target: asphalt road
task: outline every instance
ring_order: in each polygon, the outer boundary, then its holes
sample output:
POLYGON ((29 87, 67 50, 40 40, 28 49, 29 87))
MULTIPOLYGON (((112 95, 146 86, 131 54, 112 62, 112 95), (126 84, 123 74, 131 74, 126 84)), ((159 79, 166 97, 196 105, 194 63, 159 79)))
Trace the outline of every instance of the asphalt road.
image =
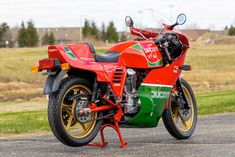
MULTIPOLYGON (((76 148, 71 148, 60 143, 50 134, 16 138, 0 139, 0 157, 17 156, 21 156, 30 157, 34 156, 49 157, 57 157, 64 156, 68 157, 77 156, 118 156, 143 156, 150 157, 148 156, 181 157, 193 156, 204 157, 215 157, 219 156, 226 157, 235 157, 235 113, 232 114, 216 115, 199 118, 197 127, 195 133, 190 139, 184 140, 177 140, 170 136, 161 122, 157 128, 145 129, 123 129, 121 130, 125 140, 128 142, 128 147, 123 149, 119 149, 119 142, 114 131, 110 129, 105 130, 106 139, 109 143, 107 147, 101 148, 87 146, 76 148)), ((98 137, 93 141, 99 141, 98 137)))

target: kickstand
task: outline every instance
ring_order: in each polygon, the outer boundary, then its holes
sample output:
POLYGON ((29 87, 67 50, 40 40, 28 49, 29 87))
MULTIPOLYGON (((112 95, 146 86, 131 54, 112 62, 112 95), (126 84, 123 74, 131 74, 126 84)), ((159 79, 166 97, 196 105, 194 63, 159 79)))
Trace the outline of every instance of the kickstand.
POLYGON ((110 127, 114 129, 117 133, 120 141, 120 148, 123 148, 127 146, 127 143, 125 143, 122 137, 118 123, 118 122, 113 123, 115 124, 105 124, 100 127, 101 142, 103 143, 91 143, 86 145, 89 146, 103 147, 108 146, 106 145, 109 143, 105 142, 104 134, 103 131, 105 127, 110 127))

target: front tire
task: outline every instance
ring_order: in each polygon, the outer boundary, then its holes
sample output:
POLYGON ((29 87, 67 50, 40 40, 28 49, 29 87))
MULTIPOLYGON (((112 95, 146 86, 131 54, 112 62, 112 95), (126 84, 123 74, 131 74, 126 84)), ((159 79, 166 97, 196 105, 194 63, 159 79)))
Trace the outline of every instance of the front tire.
POLYGON ((188 83, 184 80, 182 78, 181 83, 182 87, 186 97, 189 103, 190 109, 191 111, 189 112, 191 115, 188 120, 184 120, 181 116, 179 112, 180 112, 180 109, 176 103, 176 102, 174 99, 173 92, 171 92, 170 98, 168 103, 168 109, 166 109, 163 113, 162 118, 165 126, 169 133, 174 137, 178 139, 186 139, 190 137, 193 133, 196 127, 197 119, 197 108, 196 99, 192 89, 188 83))
POLYGON ((87 95, 91 95, 91 84, 86 80, 82 78, 67 77, 62 81, 58 90, 49 95, 48 112, 48 118, 51 129, 56 138, 61 142, 66 145, 75 147, 82 146, 87 144, 94 139, 98 132, 102 122, 101 120, 95 120, 102 114, 95 113, 91 113, 88 115, 76 118, 76 114, 75 109, 78 104, 82 107, 88 107, 89 102, 85 102, 81 99, 73 99, 71 102, 68 98, 73 95, 80 93, 87 95), (80 121, 79 123, 78 118, 80 121))

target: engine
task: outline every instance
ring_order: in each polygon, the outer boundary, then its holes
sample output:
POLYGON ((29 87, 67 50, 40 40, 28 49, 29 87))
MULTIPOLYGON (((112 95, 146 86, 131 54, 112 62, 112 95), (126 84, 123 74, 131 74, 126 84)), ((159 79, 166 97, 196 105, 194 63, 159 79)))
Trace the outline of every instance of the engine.
POLYGON ((126 82, 124 88, 124 96, 122 102, 125 114, 129 114, 132 115, 138 112, 139 111, 140 103, 138 96, 137 85, 136 86, 137 80, 137 76, 136 71, 130 68, 127 69, 127 73, 126 82))

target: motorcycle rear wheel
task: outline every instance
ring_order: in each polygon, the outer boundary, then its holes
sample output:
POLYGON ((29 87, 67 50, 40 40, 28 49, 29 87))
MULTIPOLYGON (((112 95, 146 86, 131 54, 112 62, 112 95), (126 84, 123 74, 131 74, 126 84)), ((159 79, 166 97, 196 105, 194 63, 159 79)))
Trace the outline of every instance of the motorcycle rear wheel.
POLYGON ((168 110, 167 108, 163 113, 162 118, 165 126, 169 133, 174 137, 178 139, 186 139, 190 137, 193 133, 196 127, 197 119, 197 108, 196 99, 192 89, 188 83, 184 80, 182 78, 181 83, 182 87, 186 97, 189 103, 191 115, 190 116, 187 120, 184 120, 184 118, 182 118, 179 112, 180 109, 176 103, 172 94, 174 93, 171 93, 168 106, 168 110))
POLYGON ((95 113, 91 113, 88 115, 81 117, 75 117, 76 112, 75 111, 76 105, 80 105, 82 107, 88 107, 89 102, 80 102, 81 100, 76 99, 69 101, 68 97, 79 93, 86 94, 91 94, 91 84, 86 80, 82 78, 66 77, 61 83, 58 91, 54 92, 49 96, 48 109, 48 118, 51 129, 56 138, 61 142, 66 145, 74 147, 82 146, 87 144, 94 139, 98 132, 101 125, 102 120, 95 120, 102 114, 95 113), (90 118, 86 122, 86 118, 90 118), (78 119, 82 120, 79 123, 78 119))

